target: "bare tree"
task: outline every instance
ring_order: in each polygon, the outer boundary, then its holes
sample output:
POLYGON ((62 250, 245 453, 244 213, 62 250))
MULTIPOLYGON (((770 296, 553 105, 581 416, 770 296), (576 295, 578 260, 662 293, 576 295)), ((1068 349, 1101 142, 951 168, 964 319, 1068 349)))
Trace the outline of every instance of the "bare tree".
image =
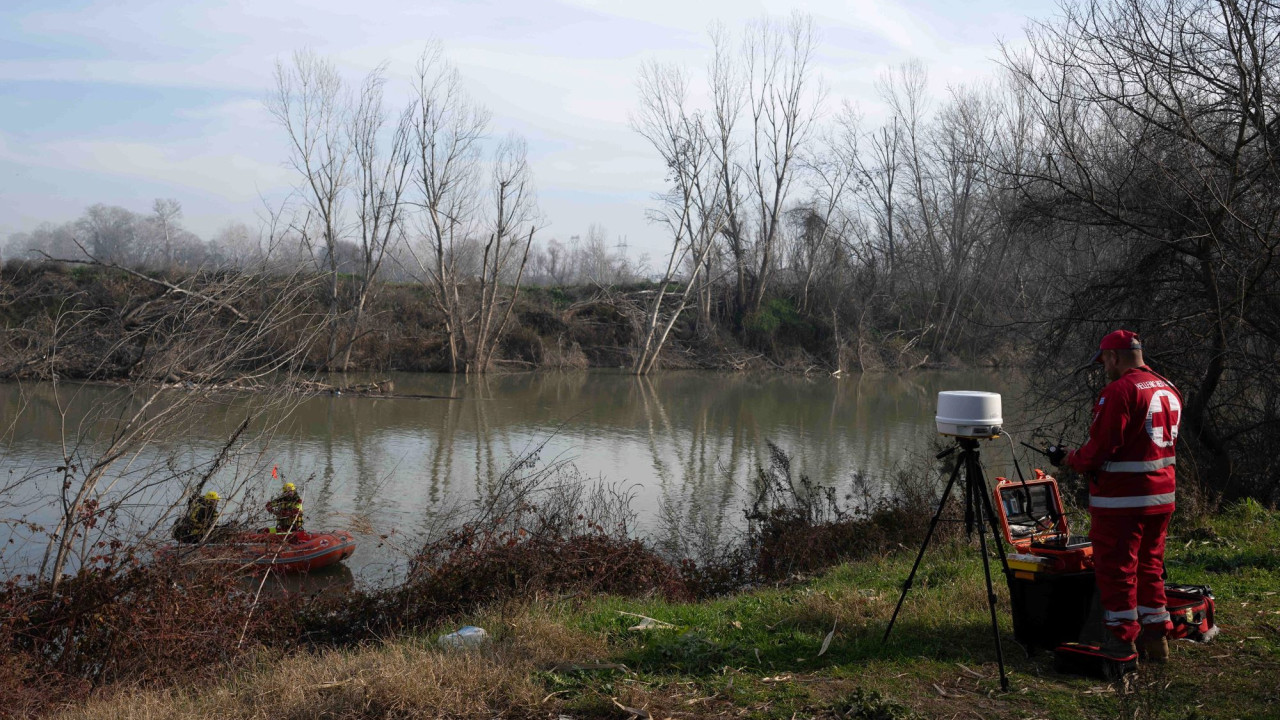
POLYGON ((267 101, 267 108, 287 133, 290 144, 289 164, 301 178, 300 194, 308 211, 306 221, 298 228, 303 241, 318 265, 326 268, 328 276, 328 318, 330 329, 326 365, 331 364, 337 355, 340 307, 338 246, 346 232, 343 222, 343 202, 354 180, 349 132, 350 100, 343 80, 331 62, 307 50, 294 52, 290 65, 278 61, 275 70, 275 89, 267 101))
POLYGON ((784 25, 769 19, 761 20, 747 31, 743 46, 746 69, 747 103, 751 121, 749 148, 746 164, 756 226, 756 268, 750 310, 759 311, 773 267, 783 218, 782 214, 798 169, 797 158, 813 132, 823 92, 814 75, 813 60, 817 45, 811 18, 796 12, 784 25))
POLYGON ((529 262, 530 268, 530 284, 546 286, 563 286, 575 280, 572 265, 572 253, 559 239, 552 238, 543 244, 534 246, 531 250, 529 262))
POLYGON ((808 312, 811 292, 816 275, 823 274, 831 267, 830 249, 836 239, 844 234, 840 228, 846 222, 841 208, 846 198, 857 190, 858 143, 859 135, 855 117, 849 116, 843 125, 837 125, 835 130, 824 134, 815 151, 802 157, 811 197, 807 207, 799 208, 802 228, 796 235, 797 242, 793 258, 803 277, 799 309, 808 312))
POLYGON ((536 227, 538 214, 525 142, 512 134, 495 146, 486 189, 482 143, 489 125, 489 112, 471 101, 464 91, 458 71, 444 57, 438 44, 426 48, 416 67, 414 122, 414 179, 417 204, 421 211, 422 242, 415 254, 423 282, 444 320, 451 372, 487 372, 518 296, 536 227))
POLYGON ((936 119, 929 148, 937 182, 930 205, 939 209, 938 219, 942 221, 938 235, 943 243, 939 274, 948 280, 940 287, 937 304, 937 332, 934 337, 933 352, 947 351, 961 320, 961 313, 970 309, 968 303, 977 278, 969 269, 988 260, 987 252, 1000 238, 995 204, 986 198, 991 182, 987 176, 988 165, 983 158, 990 145, 995 112, 988 93, 974 90, 957 90, 952 92, 952 99, 936 119))
POLYGON ((609 289, 621 281, 624 269, 618 259, 608 246, 608 235, 604 225, 592 222, 588 227, 585 240, 580 250, 583 279, 601 289, 609 289))
POLYGON ((164 261, 166 267, 170 267, 174 264, 173 243, 173 237, 176 230, 175 224, 182 215, 182 210, 180 202, 174 199, 163 199, 157 198, 154 202, 152 208, 152 221, 158 226, 163 243, 164 261))
POLYGON ((627 265, 626 256, 622 254, 618 245, 609 245, 609 233, 601 223, 590 223, 586 229, 586 238, 577 249, 575 261, 581 276, 578 282, 587 282, 606 292, 631 277, 631 270, 627 265))
POLYGON ((519 292, 536 228, 537 210, 525 141, 512 133, 498 145, 492 165, 491 194, 493 213, 488 239, 484 246, 479 285, 478 306, 474 312, 475 322, 469 328, 467 372, 484 372, 489 369, 498 343, 502 336, 519 292))
POLYGON ((570 261, 563 244, 553 238, 547 244, 545 252, 546 262, 546 272, 548 277, 554 285, 561 286, 566 284, 571 268, 567 266, 570 261))
POLYGON ((458 70, 446 61, 440 46, 428 46, 418 60, 415 77, 414 135, 416 202, 422 213, 422 244, 415 256, 430 296, 443 318, 450 359, 450 369, 454 372, 465 369, 466 341, 464 329, 467 319, 462 301, 459 261, 463 245, 476 229, 480 190, 481 142, 488 129, 489 113, 466 97, 458 70))
POLYGON ((664 276, 645 314, 642 340, 633 365, 633 373, 647 375, 653 368, 673 326, 686 307, 706 259, 725 223, 720 168, 714 163, 711 140, 702 117, 688 110, 688 82, 677 67, 649 63, 642 67, 639 81, 640 109, 632 121, 634 129, 648 140, 663 160, 672 187, 660 198, 661 206, 651 212, 651 218, 667 227, 672 243, 664 276), (691 259, 689 277, 684 278, 684 287, 673 299, 672 307, 664 308, 667 293, 686 257, 691 259))
POLYGON ((95 204, 87 209, 78 224, 81 237, 85 239, 88 252, 97 258, 108 261, 122 263, 129 263, 133 261, 137 242, 138 217, 124 208, 95 204))
POLYGON ((933 177, 927 154, 927 124, 929 100, 927 89, 927 72, 921 63, 913 60, 898 67, 879 80, 879 90, 892 114, 894 153, 901 153, 904 193, 904 205, 893 212, 896 216, 895 231, 901 231, 903 244, 911 246, 913 256, 918 252, 928 256, 930 265, 906 276, 913 281, 913 295, 918 296, 925 292, 930 298, 923 313, 913 313, 921 325, 916 340, 934 328, 929 321, 937 298, 937 283, 932 282, 942 266, 941 244, 938 238, 938 208, 931 204, 933 193, 933 177))
POLYGON ((352 348, 359 335, 361 321, 381 267, 390 247, 404 234, 405 194, 409 185, 412 156, 413 108, 404 109, 391 129, 386 127, 388 119, 383 100, 384 68, 378 67, 366 77, 351 115, 347 131, 353 164, 357 240, 359 244, 359 261, 354 300, 349 322, 348 337, 340 368, 345 372, 350 365, 352 348))
POLYGON ((58 225, 43 223, 28 233, 19 233, 9 236, 5 252, 8 257, 36 258, 44 254, 56 257, 74 257, 80 253, 80 249, 75 242, 80 230, 75 221, 58 225))
MULTIPOLYGON (((867 144, 870 148, 870 154, 855 153, 855 159, 858 173, 861 180, 860 187, 867 198, 866 204, 875 226, 885 260, 885 272, 888 278, 888 291, 891 296, 895 294, 897 273, 898 240, 896 232, 895 217, 897 183, 900 166, 900 145, 902 137, 902 124, 896 115, 885 125, 870 133, 867 144)), ((856 142, 858 127, 855 116, 847 109, 838 119, 847 143, 856 142)))
POLYGON ((256 260, 260 260, 263 253, 258 236, 243 222, 231 222, 224 226, 215 236, 212 242, 233 267, 245 267, 256 260))
POLYGON ((874 180, 872 207, 878 223, 892 232, 895 265, 905 249, 914 271, 904 276, 912 285, 910 295, 924 304, 910 313, 920 322, 916 337, 928 343, 930 354, 943 354, 950 349, 979 279, 970 269, 984 259, 984 252, 998 240, 989 166, 985 157, 991 145, 996 111, 989 92, 953 88, 950 101, 931 114, 926 70, 916 62, 903 65, 881 81, 881 91, 893 113, 890 125, 873 144, 875 171, 864 167, 864 175, 874 180), (901 153, 905 200, 899 208, 893 205, 891 183, 896 183, 897 170, 891 160, 901 153))
MULTIPOLYGON (((724 194, 725 212, 725 227, 723 232, 734 266, 735 282, 733 307, 738 316, 745 312, 748 304, 748 276, 751 272, 751 258, 743 207, 745 202, 742 178, 745 168, 738 162, 741 145, 738 126, 744 104, 745 88, 742 73, 734 59, 731 34, 721 25, 715 25, 711 31, 713 57, 707 72, 712 105, 710 121, 711 150, 724 194)), ((709 315, 710 276, 703 278, 708 285, 704 302, 709 315)))
POLYGON ((1045 314, 1042 369, 1060 366, 1055 353, 1086 343, 1119 322, 1144 334, 1150 360, 1184 390, 1180 469, 1198 471, 1208 487, 1218 493, 1254 492, 1276 498, 1277 461, 1272 445, 1280 414, 1268 399, 1277 397, 1274 367, 1280 356, 1276 259, 1280 254, 1277 148, 1280 135, 1280 57, 1275 51, 1280 32, 1280 7, 1268 0, 1119 0, 1062 7, 1061 17, 1031 26, 1025 50, 1006 49, 1005 59, 1042 134, 1035 162, 1008 163, 1000 169, 1015 182, 1023 208, 1048 226, 1056 272, 1043 280, 1060 288, 1060 306, 1045 314), (1248 468, 1233 458, 1250 457, 1248 468))

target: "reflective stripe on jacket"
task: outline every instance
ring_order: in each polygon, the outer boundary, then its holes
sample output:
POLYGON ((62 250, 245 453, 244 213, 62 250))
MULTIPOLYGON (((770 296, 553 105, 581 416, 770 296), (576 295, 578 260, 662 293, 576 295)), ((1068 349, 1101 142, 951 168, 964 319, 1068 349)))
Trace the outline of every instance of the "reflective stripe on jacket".
POLYGON ((1175 450, 1182 405, 1181 396, 1173 385, 1144 366, 1130 370, 1104 388, 1095 405, 1087 444, 1067 455, 1066 462, 1080 473, 1093 473, 1090 482, 1090 508, 1094 514, 1155 514, 1173 512, 1175 503, 1175 450))

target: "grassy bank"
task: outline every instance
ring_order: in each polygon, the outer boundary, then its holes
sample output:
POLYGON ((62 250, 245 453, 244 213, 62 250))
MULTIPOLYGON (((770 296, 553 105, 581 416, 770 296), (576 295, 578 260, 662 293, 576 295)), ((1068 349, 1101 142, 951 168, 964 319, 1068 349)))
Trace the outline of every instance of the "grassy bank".
POLYGON ((537 717, 763 717, 894 718, 913 717, 1104 718, 1265 718, 1280 712, 1280 515, 1248 502, 1213 517, 1180 523, 1171 533, 1167 560, 1171 580, 1213 586, 1222 634, 1209 645, 1176 642, 1169 666, 1144 669, 1116 684, 1057 675, 1047 654, 1026 658, 1012 640, 1006 592, 1000 582, 1001 619, 1013 692, 1001 693, 988 629, 978 553, 957 540, 937 545, 928 556, 888 646, 879 641, 913 557, 913 548, 903 547, 843 565, 785 587, 760 589, 694 603, 610 596, 550 597, 505 604, 457 617, 446 628, 469 622, 488 628, 494 642, 479 651, 444 651, 432 641, 439 629, 380 643, 315 653, 265 654, 232 676, 161 691, 125 691, 64 713, 68 718, 537 717), (633 631, 643 620, 638 615, 661 620, 660 627, 633 631))

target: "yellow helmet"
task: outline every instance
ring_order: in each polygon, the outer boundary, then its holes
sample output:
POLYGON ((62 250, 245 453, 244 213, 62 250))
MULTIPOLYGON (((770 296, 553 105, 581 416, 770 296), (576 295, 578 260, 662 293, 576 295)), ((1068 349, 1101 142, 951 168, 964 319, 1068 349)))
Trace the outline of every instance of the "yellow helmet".
POLYGON ((288 482, 283 484, 282 489, 285 492, 295 492, 296 488, 294 484, 288 482))
POLYGON ((218 493, 215 491, 210 491, 205 493, 203 497, 206 500, 211 500, 215 501, 220 499, 218 493))

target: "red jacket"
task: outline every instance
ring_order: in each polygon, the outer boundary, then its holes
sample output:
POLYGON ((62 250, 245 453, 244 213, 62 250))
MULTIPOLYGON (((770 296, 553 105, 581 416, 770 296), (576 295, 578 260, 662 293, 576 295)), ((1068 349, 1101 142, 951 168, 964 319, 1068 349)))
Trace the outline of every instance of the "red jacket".
POLYGON ((1175 450, 1182 405, 1180 394, 1172 384, 1144 366, 1126 372, 1103 389, 1095 406, 1087 444, 1067 455, 1066 462, 1077 471, 1092 474, 1090 481, 1090 509, 1093 514, 1118 515, 1139 515, 1171 513, 1175 506, 1175 450))

